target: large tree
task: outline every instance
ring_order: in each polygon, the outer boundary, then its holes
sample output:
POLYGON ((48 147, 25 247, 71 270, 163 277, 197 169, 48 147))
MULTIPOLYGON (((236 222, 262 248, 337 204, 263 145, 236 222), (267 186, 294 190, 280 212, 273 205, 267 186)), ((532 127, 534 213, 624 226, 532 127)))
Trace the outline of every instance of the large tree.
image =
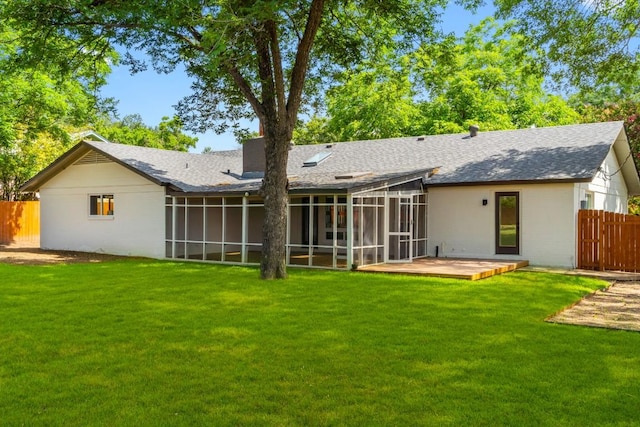
POLYGON ((425 133, 432 134, 466 131, 469 125, 477 124, 484 130, 516 129, 532 126, 547 126, 577 123, 580 117, 561 97, 548 93, 544 88, 544 75, 538 67, 539 58, 544 56, 543 52, 522 43, 522 36, 513 31, 513 23, 499 24, 490 17, 467 31, 461 41, 453 45, 447 44, 430 46, 418 52, 417 72, 426 89, 427 100, 422 103, 425 133))
MULTIPOLYGON (((442 0, 260 0, 200 0, 123 2, 116 0, 12 0, 3 4, 0 17, 25 30, 24 44, 27 48, 27 59, 35 57, 54 60, 69 41, 73 42, 79 59, 92 61, 114 44, 145 51, 150 57, 152 65, 160 71, 169 71, 178 63, 184 63, 187 71, 195 80, 193 96, 181 103, 181 111, 190 124, 200 129, 213 127, 221 131, 226 124, 243 117, 254 116, 261 121, 265 136, 266 170, 261 191, 265 207, 261 272, 263 278, 286 277, 285 260, 287 188, 286 168, 289 145, 306 88, 308 99, 321 84, 331 80, 332 72, 352 66, 364 59, 372 60, 379 50, 409 48, 434 35, 433 25, 437 22, 437 12, 448 3, 442 0)), ((134 69, 142 66, 131 56, 125 56, 134 69)))
POLYGON ((414 99, 414 87, 412 83, 408 60, 389 58, 386 62, 370 64, 366 68, 353 70, 343 76, 344 83, 332 89, 327 95, 327 112, 330 118, 327 123, 326 130, 330 135, 335 135, 339 141, 387 138, 419 134, 418 126, 420 122, 420 110, 414 99))
POLYGON ((449 37, 437 43, 420 46, 416 51, 404 56, 390 55, 386 62, 343 73, 340 77, 340 84, 327 93, 327 118, 314 117, 306 124, 297 127, 295 143, 325 143, 327 134, 341 141, 415 135, 465 132, 472 123, 484 130, 496 130, 578 123, 581 118, 562 97, 548 93, 544 87, 544 76, 537 64, 542 52, 523 45, 521 36, 513 32, 513 23, 500 24, 492 19, 485 19, 482 23, 469 29, 461 39, 449 37))
POLYGON ((523 43, 545 49, 547 53, 542 59, 548 72, 555 80, 571 87, 586 88, 613 81, 637 87, 639 67, 638 58, 640 47, 638 40, 640 33, 640 7, 637 0, 568 0, 564 1, 550 0, 494 0, 499 16, 506 18, 516 18, 519 30, 524 37, 523 43))
POLYGON ((71 72, 52 66, 42 64, 18 65, 11 60, 24 47, 19 44, 20 33, 16 30, 0 23, 0 200, 14 200, 32 196, 19 193, 19 188, 28 179, 62 153, 72 141, 69 134, 75 126, 81 126, 90 121, 99 102, 95 94, 95 89, 104 82, 104 78, 110 69, 106 63, 99 63, 88 67, 84 64, 71 72))

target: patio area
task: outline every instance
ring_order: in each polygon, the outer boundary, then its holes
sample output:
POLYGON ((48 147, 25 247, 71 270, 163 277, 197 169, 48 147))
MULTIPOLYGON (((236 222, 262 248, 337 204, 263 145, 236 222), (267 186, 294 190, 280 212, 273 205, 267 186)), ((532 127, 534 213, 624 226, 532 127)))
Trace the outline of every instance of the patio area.
POLYGON ((492 260, 472 259, 450 258, 421 258, 409 263, 392 263, 362 266, 357 271, 377 273, 402 274, 455 278, 471 280, 478 280, 511 271, 528 266, 529 262, 525 260, 492 260))

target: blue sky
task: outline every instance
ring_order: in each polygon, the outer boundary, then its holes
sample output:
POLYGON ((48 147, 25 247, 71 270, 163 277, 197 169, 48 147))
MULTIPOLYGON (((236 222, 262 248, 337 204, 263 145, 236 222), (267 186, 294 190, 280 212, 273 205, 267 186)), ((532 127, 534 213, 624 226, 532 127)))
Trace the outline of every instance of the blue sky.
MULTIPOLYGON (((115 67, 109 77, 107 86, 102 90, 103 96, 112 97, 118 100, 118 110, 121 117, 130 114, 140 114, 147 125, 157 126, 163 116, 172 116, 175 112, 173 106, 185 96, 191 93, 190 86, 191 82, 182 67, 169 74, 158 74, 151 69, 131 76, 126 67, 115 67)), ((481 7, 475 14, 465 10, 459 6, 451 4, 444 13, 442 27, 447 32, 454 32, 459 36, 463 35, 470 25, 476 25, 484 18, 491 15, 494 10, 492 6, 481 7)), ((208 146, 215 150, 227 150, 237 148, 234 136, 230 133, 218 135, 211 131, 204 134, 195 134, 199 139, 197 146, 190 151, 200 152, 208 146)), ((256 123, 246 123, 246 127, 258 129, 256 123)))

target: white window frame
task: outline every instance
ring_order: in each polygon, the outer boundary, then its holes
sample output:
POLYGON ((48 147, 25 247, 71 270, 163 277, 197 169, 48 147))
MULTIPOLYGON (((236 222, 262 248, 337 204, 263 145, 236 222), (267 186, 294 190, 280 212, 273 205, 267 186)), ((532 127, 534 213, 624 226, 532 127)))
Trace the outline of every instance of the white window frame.
POLYGON ((594 209, 595 203, 595 194, 593 191, 585 190, 585 195, 584 199, 586 207, 586 209, 590 209, 590 210, 594 209))
POLYGON ((115 215, 115 195, 112 193, 93 193, 88 195, 88 214, 89 218, 94 219, 113 219, 115 215), (105 198, 111 199, 111 204, 113 204, 113 209, 106 214, 100 213, 92 214, 93 200, 91 200, 95 197, 99 197, 103 204, 105 198))

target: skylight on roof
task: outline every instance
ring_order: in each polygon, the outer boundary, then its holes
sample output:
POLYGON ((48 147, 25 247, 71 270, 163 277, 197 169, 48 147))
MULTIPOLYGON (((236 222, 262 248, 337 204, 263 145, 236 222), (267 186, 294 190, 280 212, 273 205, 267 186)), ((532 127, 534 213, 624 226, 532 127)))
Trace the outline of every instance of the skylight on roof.
POLYGON ((317 165, 323 161, 327 158, 333 153, 329 152, 320 152, 311 157, 303 162, 303 167, 312 167, 317 165))

